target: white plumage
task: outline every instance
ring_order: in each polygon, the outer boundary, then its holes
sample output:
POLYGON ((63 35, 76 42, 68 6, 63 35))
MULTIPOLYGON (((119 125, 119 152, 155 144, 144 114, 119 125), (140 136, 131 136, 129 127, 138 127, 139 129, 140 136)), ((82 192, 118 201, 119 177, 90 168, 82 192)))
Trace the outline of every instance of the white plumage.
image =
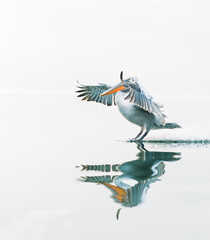
POLYGON ((165 123, 165 116, 161 110, 162 106, 153 101, 152 97, 148 94, 144 88, 138 83, 137 77, 133 77, 125 80, 123 80, 121 71, 121 83, 120 83, 113 87, 109 86, 105 84, 101 84, 96 86, 89 86, 81 85, 77 87, 81 89, 76 92, 79 93, 78 97, 83 97, 82 100, 93 101, 102 103, 109 106, 113 105, 117 105, 120 112, 128 121, 141 127, 141 132, 131 141, 142 141, 149 131, 153 129, 167 129, 180 128, 179 124, 173 123, 165 123))

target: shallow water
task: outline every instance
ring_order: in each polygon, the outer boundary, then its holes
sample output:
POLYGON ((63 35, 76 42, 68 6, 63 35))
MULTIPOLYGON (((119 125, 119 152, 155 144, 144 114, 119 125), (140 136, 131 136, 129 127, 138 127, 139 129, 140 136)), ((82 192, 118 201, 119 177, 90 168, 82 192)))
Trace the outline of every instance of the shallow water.
POLYGON ((171 121, 177 122, 182 125, 182 129, 151 132, 145 140, 144 145, 126 141, 137 134, 138 128, 132 125, 122 118, 115 108, 107 108, 103 105, 83 102, 71 95, 53 94, 2 94, 0 98, 1 102, 0 137, 0 239, 99 239, 116 238, 125 239, 133 237, 147 239, 209 239, 210 201, 210 181, 209 114, 208 110, 209 100, 205 99, 179 99, 165 98, 160 102, 167 103, 165 111, 171 121))

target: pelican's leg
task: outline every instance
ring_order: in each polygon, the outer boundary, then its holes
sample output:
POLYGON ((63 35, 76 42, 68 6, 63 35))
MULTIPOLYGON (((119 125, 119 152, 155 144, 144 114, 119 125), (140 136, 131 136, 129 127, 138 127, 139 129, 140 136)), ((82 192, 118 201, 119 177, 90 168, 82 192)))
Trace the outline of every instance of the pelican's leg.
POLYGON ((149 130, 147 130, 138 140, 138 141, 142 141, 145 136, 149 133, 149 130))
POLYGON ((144 128, 141 128, 141 130, 136 137, 130 140, 131 142, 136 141, 138 141, 136 140, 140 137, 144 130, 144 128))

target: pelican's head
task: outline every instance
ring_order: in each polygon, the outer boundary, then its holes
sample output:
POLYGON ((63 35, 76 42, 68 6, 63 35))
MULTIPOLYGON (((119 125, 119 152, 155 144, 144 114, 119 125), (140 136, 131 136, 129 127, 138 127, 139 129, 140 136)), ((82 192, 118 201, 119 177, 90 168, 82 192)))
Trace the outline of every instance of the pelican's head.
POLYGON ((123 73, 121 70, 120 76, 121 82, 113 87, 109 89, 100 95, 100 96, 104 96, 115 93, 115 92, 122 91, 126 91, 127 87, 128 89, 129 84, 133 84, 137 82, 137 80, 138 82, 137 77, 132 77, 124 80, 123 77, 123 73))

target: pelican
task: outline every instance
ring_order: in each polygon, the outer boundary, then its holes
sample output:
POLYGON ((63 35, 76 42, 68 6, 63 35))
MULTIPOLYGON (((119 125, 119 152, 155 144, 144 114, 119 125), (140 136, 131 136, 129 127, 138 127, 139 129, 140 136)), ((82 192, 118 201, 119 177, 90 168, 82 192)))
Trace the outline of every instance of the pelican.
POLYGON ((174 123, 166 123, 165 119, 166 117, 161 110, 162 106, 155 102, 153 99, 144 89, 138 82, 136 77, 132 77, 127 79, 123 79, 123 72, 121 72, 120 75, 121 82, 113 87, 109 86, 110 85, 100 83, 99 85, 95 86, 86 86, 81 84, 78 86, 79 90, 75 92, 79 93, 78 97, 83 97, 82 100, 93 101, 101 103, 108 106, 117 105, 118 109, 123 116, 129 121, 134 124, 140 127, 140 131, 136 137, 130 140, 133 141, 142 141, 147 134, 148 134, 150 130, 161 129, 168 129, 181 128, 178 124, 174 123))

